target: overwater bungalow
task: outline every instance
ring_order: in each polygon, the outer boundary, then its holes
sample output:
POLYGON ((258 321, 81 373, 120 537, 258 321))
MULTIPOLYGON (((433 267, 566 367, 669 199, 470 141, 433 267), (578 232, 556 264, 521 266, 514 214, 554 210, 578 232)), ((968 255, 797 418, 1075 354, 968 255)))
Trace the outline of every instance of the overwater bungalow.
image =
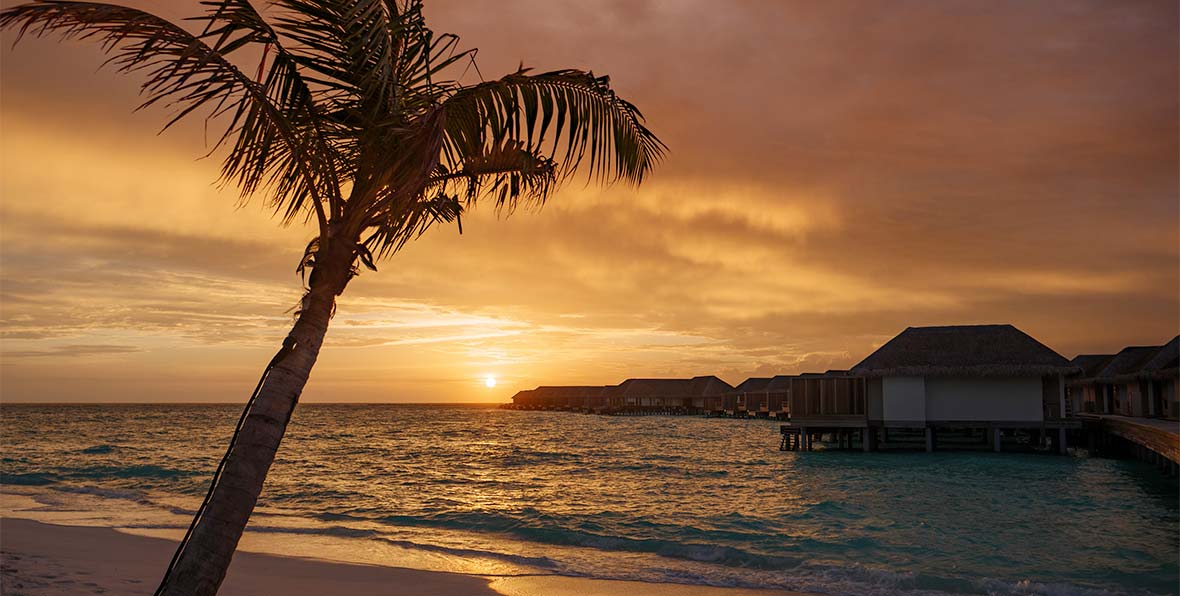
POLYGON ((597 407, 604 405, 603 396, 607 387, 601 386, 542 386, 535 389, 518 392, 513 398, 513 406, 517 409, 569 410, 576 411, 590 411, 597 407))
POLYGON ((1136 379, 1141 385, 1141 392, 1146 398, 1149 414, 1173 420, 1180 419, 1180 335, 1163 346, 1157 354, 1137 372, 1136 379))
POLYGON ((1114 358, 1114 354, 1080 354, 1069 362, 1078 370, 1067 381, 1067 400, 1072 406, 1074 412, 1085 413, 1099 413, 1102 399, 1095 383, 1083 382, 1094 377, 1114 358))
POLYGON ((875 449, 879 436, 887 436, 888 429, 907 429, 924 433, 927 451, 935 449, 939 430, 952 429, 989 434, 993 448, 999 450, 1001 433, 1021 429, 1043 433, 1056 428, 1055 440, 1059 449, 1065 449, 1065 429, 1076 425, 1065 397, 1065 376, 1076 370, 1067 359, 1011 325, 976 325, 972 326, 910 327, 841 376, 837 370, 821 376, 800 376, 801 388, 791 388, 791 427, 803 435, 799 447, 806 448, 811 432, 831 432, 850 445, 853 434, 858 435, 865 450, 875 449))
POLYGON ((1138 411, 1132 409, 1130 400, 1127 399, 1127 384, 1119 381, 1135 373, 1147 363, 1161 346, 1128 346, 1119 351, 1085 377, 1075 379, 1072 383, 1084 392, 1090 393, 1093 400, 1088 413, 1106 414, 1141 415, 1138 411))
POLYGON ((848 411, 863 413, 863 380, 846 370, 830 370, 824 373, 805 373, 798 375, 779 375, 769 378, 751 378, 739 385, 733 393, 726 396, 726 415, 766 417, 789 419, 793 409, 805 415, 820 415, 848 411))
POLYGON ((1090 363, 1070 383, 1071 392, 1080 396, 1084 413, 1113 414, 1134 417, 1155 417, 1173 419, 1180 417, 1180 405, 1177 401, 1177 379, 1180 374, 1180 335, 1165 344, 1152 346, 1129 346, 1100 362, 1098 356, 1080 356, 1074 360, 1081 364, 1090 363))
POLYGON ((505 406, 511 409, 533 409, 537 407, 538 401, 535 395, 535 390, 520 390, 510 399, 513 401, 505 406))
POLYGON ((733 387, 715 376, 699 376, 687 379, 629 379, 615 386, 543 386, 530 390, 519 391, 512 399, 511 409, 546 410, 558 410, 603 413, 704 413, 722 409, 725 394, 733 392, 733 387))
POLYGON ((723 408, 724 414, 730 416, 747 416, 751 410, 757 412, 760 404, 766 393, 766 388, 772 382, 772 377, 752 377, 744 381, 724 396, 723 408))
POLYGON ((766 386, 765 391, 766 408, 770 417, 782 419, 788 419, 790 410, 790 393, 791 383, 793 379, 797 378, 797 375, 777 375, 771 379, 770 383, 766 386))
POLYGON ((715 376, 696 376, 689 379, 629 379, 618 385, 612 392, 620 398, 624 410, 651 411, 663 411, 681 413, 714 411, 720 408, 726 394, 733 392, 734 387, 715 376))

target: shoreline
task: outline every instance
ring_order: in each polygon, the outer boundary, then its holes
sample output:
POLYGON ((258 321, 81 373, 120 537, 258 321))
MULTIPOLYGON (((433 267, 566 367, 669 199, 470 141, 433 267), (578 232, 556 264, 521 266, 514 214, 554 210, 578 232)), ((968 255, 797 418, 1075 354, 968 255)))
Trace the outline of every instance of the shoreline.
MULTIPOLYGON (((6 594, 62 594, 93 593, 152 594, 177 544, 172 540, 125 533, 112 528, 56 525, 21 518, 0 518, 0 558, 3 562, 3 587, 6 594)), ((236 553, 220 593, 227 596, 263 596, 269 594, 316 594, 347 593, 360 595, 389 593, 390 585, 405 595, 464 594, 475 596, 497 596, 486 579, 467 575, 358 564, 349 564, 286 556, 247 552, 236 553)))
MULTIPOLYGON (((583 596, 594 594, 613 596, 640 593, 656 596, 808 596, 797 592, 650 583, 582 578, 543 574, 480 575, 328 560, 311 557, 256 552, 238 549, 219 594, 223 596, 263 596, 271 594, 322 594, 345 593, 357 596, 396 594, 403 596, 583 596)), ((0 586, 5 594, 16 596, 36 594, 59 595, 86 593, 151 594, 175 547, 173 539, 129 533, 116 528, 63 525, 16 517, 0 517, 0 586)))

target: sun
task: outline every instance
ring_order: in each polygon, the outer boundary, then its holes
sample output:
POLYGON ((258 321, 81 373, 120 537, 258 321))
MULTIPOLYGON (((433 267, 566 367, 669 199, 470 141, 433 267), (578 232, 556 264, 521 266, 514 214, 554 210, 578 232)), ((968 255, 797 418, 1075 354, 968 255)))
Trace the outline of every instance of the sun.
POLYGON ((497 379, 493 376, 487 376, 484 382, 485 386, 489 388, 494 388, 497 384, 497 379))

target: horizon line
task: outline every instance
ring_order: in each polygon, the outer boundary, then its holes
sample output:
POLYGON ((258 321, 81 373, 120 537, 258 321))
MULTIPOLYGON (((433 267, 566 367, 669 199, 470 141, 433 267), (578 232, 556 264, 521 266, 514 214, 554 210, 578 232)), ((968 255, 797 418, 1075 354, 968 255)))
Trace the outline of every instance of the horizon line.
MULTIPOLYGON (((45 402, 6 402, 0 401, 0 407, 9 406, 42 406, 65 405, 166 405, 245 405, 246 402, 214 401, 192 402, 105 401, 101 402, 69 401, 45 402)), ((309 402, 298 404, 311 406, 328 405, 344 405, 351 406, 374 405, 446 405, 465 406, 496 405, 512 403, 510 399, 506 401, 490 402, 466 402, 444 401, 422 402, 424 401, 410 402, 375 401, 371 402, 309 402)))

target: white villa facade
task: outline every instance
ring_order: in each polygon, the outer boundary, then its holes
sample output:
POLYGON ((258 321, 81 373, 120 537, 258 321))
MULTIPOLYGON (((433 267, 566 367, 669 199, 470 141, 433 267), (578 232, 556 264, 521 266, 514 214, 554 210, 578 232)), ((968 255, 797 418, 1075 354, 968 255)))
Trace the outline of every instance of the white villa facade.
POLYGON ((1000 449, 1003 432, 1019 429, 1036 432, 1064 452, 1066 445, 1065 429, 1077 425, 1065 395, 1065 377, 1076 370, 1065 358, 1011 325, 909 327, 852 368, 850 373, 864 380, 864 405, 860 411, 826 412, 820 415, 792 411, 791 426, 797 428, 806 445, 809 433, 836 431, 838 435, 858 434, 864 450, 874 450, 880 438, 887 437, 889 429, 924 432, 928 451, 935 448, 940 430, 953 430, 959 434, 986 436, 996 450, 1000 449))

